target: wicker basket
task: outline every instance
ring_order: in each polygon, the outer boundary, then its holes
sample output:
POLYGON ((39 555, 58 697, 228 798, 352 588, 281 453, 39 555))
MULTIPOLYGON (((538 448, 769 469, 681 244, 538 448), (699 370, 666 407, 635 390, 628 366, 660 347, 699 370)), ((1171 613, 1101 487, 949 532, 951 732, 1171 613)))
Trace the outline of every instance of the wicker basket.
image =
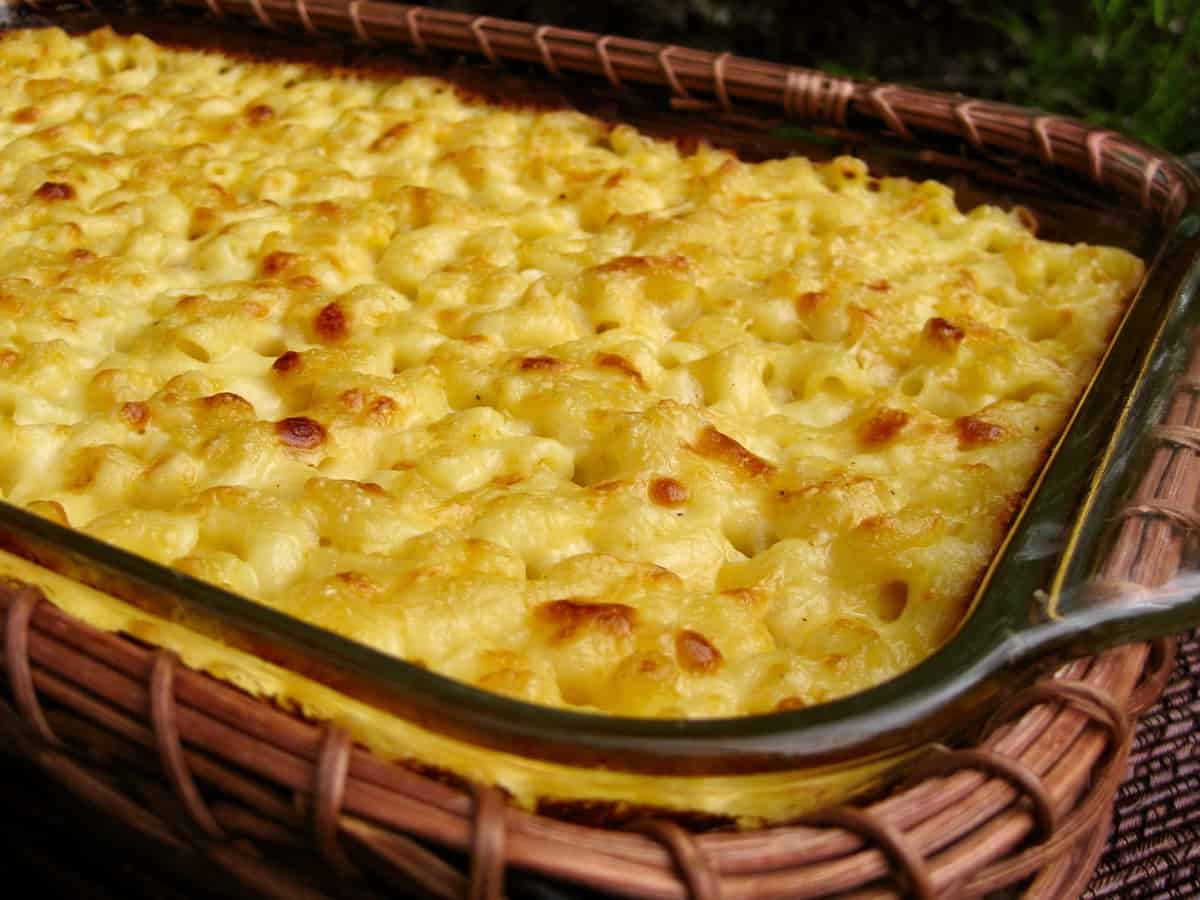
MULTIPOLYGON (((274 897, 375 896, 422 893, 438 897, 560 896, 594 892, 661 898, 976 896, 1021 890, 1034 897, 1072 897, 1081 891, 1104 843, 1113 794, 1124 775, 1134 718, 1159 694, 1172 667, 1173 643, 1131 645, 1070 664, 1013 695, 970 746, 931 750, 899 787, 871 803, 826 809, 799 823, 752 832, 692 832, 669 820, 638 820, 621 829, 588 827, 511 808, 494 787, 444 783, 371 756, 340 730, 304 721, 179 664, 173 654, 91 628, 63 613, 28 583, 0 583, 0 626, 8 695, 0 695, 2 742, 194 874, 216 865, 248 890, 274 897)), ((618 90, 667 90, 671 107, 746 128, 795 118, 850 141, 882 130, 913 144, 930 163, 970 170, 973 159, 1000 160, 1018 183, 1049 167, 1069 172, 1170 224, 1198 197, 1195 181, 1179 163, 1127 138, 1070 120, 893 85, 870 85, 805 70, 673 47, 366 0, 178 0, 191 14, 251 20, 269 29, 332 33, 365 42, 444 50, 541 65, 553 76, 596 76, 618 90)), ((1155 450, 1101 576, 1126 585, 1159 585, 1177 571, 1197 517, 1200 357, 1197 350, 1170 403, 1155 450)))

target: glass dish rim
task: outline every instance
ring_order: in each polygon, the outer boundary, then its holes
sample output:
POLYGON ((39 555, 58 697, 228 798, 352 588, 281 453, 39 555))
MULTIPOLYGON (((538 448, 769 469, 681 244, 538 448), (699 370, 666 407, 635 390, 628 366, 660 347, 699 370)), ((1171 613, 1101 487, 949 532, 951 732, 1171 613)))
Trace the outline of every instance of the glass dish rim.
MULTIPOLYGON (((419 725, 476 743, 533 756, 640 771, 758 771, 862 758, 888 750, 919 723, 923 732, 937 719, 936 710, 964 713, 963 701, 976 710, 999 688, 993 677, 1025 663, 1031 652, 1072 653, 1076 637, 1052 628, 1014 657, 1011 645, 985 646, 981 629, 1013 621, 980 619, 981 592, 957 632, 932 656, 888 682, 852 695, 805 709, 714 719, 653 719, 629 718, 543 706, 488 692, 385 654, 98 541, 4 503, 0 505, 0 546, 56 569, 66 568, 108 587, 115 596, 179 617, 181 602, 190 616, 200 612, 229 618, 211 627, 249 643, 267 659, 274 653, 284 665, 294 651, 307 669, 314 653, 343 670, 323 673, 322 680, 419 725), (960 680, 941 684, 938 674, 953 666, 960 680), (267 637, 282 640, 287 652, 258 643, 267 637), (871 725, 847 741, 848 726, 863 728, 868 717, 871 725), (234 622, 247 633, 238 636, 227 631, 234 622)), ((1194 234, 1173 241, 1171 224, 1130 310, 1155 310, 1146 327, 1154 326, 1159 346, 1185 325, 1171 322, 1196 292, 1185 279, 1200 258, 1200 241, 1194 234)), ((996 584, 1008 545, 1026 519, 1024 514, 1047 488, 1044 482, 1031 495, 993 562, 986 584, 996 584)), ((1091 630, 1117 629, 1105 638, 1112 644, 1141 634, 1126 621, 1102 616, 1086 625, 1091 630)), ((1147 347, 1138 380, 1128 393, 1127 410, 1135 392, 1166 380, 1154 381, 1147 347)), ((1179 222, 1200 215, 1200 191, 1193 177, 1179 222)), ((1132 425, 1144 424, 1135 417, 1110 439, 1129 438, 1132 425)), ((1059 441, 1064 447, 1081 420, 1078 415, 1059 441)), ((1006 615, 1029 612, 1024 606, 1002 608, 1006 615)), ((1048 479, 1058 454, 1042 472, 1048 479)), ((1112 349, 1120 343, 1124 331, 1112 340, 1112 349)))

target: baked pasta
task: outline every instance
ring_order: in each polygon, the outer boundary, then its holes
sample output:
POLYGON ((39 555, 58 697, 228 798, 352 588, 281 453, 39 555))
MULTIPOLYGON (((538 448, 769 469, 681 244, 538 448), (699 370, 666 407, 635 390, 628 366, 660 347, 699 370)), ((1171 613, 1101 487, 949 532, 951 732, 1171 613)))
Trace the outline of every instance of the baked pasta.
POLYGON ((0 44, 0 488, 5 500, 447 676, 535 703, 638 717, 728 717, 816 704, 886 680, 930 654, 955 630, 1025 491, 1091 375, 1143 270, 1124 250, 1039 241, 1029 214, 986 206, 960 213, 947 186, 875 176, 849 156, 818 165, 798 156, 752 164, 708 145, 691 150, 567 110, 499 107, 436 78, 338 74, 306 65, 241 61, 102 31, 78 38, 50 29, 9 33, 0 44))

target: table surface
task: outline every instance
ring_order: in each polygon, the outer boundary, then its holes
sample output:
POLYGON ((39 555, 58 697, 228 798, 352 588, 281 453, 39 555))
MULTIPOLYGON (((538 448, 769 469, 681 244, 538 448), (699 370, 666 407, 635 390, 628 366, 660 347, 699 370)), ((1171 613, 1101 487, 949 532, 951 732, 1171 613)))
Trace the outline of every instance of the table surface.
POLYGON ((1191 898, 1200 896, 1200 630, 1180 639, 1174 675, 1158 704, 1141 717, 1131 757, 1131 772, 1117 793, 1112 831, 1106 849, 1084 897, 1090 900, 1105 898, 1191 898))
MULTIPOLYGON (((1116 799, 1112 832, 1105 852, 1085 894, 1086 900, 1200 897, 1200 638, 1194 633, 1181 640, 1174 675, 1160 702, 1142 717, 1131 759, 1131 770, 1116 799)), ((0 866, 6 886, 25 885, 7 896, 69 897, 79 900, 174 900, 178 898, 228 898, 236 895, 231 885, 214 873, 180 875, 179 862, 166 853, 148 858, 143 845, 129 843, 98 816, 23 762, 0 754, 0 866)))

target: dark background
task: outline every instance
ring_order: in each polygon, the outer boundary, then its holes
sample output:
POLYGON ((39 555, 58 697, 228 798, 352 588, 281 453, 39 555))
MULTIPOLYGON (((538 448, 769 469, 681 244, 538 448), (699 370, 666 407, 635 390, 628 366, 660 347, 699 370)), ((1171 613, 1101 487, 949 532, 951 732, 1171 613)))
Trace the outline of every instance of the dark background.
POLYGON ((1200 149, 1200 0, 982 0, 850 0, 838 3, 812 3, 789 0, 615 0, 587 3, 558 0, 426 0, 427 5, 714 49, 891 81, 902 81, 1086 117, 1179 153, 1200 149))

